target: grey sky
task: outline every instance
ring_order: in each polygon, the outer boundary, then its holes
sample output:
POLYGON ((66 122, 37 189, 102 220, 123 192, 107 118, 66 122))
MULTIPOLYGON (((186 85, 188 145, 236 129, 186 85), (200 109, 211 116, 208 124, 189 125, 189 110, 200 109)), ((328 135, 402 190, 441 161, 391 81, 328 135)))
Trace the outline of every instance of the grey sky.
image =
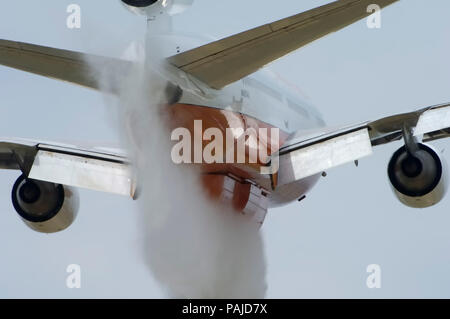
MULTIPOLYGON (((415 210, 402 206, 391 192, 386 174, 386 164, 400 143, 378 148, 372 157, 362 160, 359 168, 349 165, 331 170, 304 201, 270 211, 263 228, 268 264, 268 297, 304 298, 310 297, 450 297, 450 230, 449 196, 436 206, 425 210, 415 210), (366 286, 366 266, 375 263, 382 267, 382 289, 369 290, 366 286)), ((383 12, 381 30, 369 30, 363 21, 317 42, 273 64, 272 68, 300 87, 319 108, 329 124, 346 124, 384 116, 450 100, 450 64, 448 60, 450 49, 450 2, 443 0, 403 0, 383 12)), ((11 187, 19 173, 3 171, 0 183, 0 208, 2 212, 0 227, 0 297, 165 297, 143 264, 139 248, 140 240, 136 224, 138 211, 136 204, 126 198, 80 190, 81 204, 78 220, 67 231, 52 235, 35 234, 21 222, 12 207, 10 197, 11 187), (82 266, 82 289, 66 289, 66 267, 73 262, 82 266)), ((89 140, 101 143, 118 140, 117 133, 111 123, 112 114, 98 93, 71 85, 0 67, 0 136, 13 136, 60 140, 89 140)), ((0 38, 22 41, 68 49, 118 56, 131 40, 144 37, 145 25, 143 19, 124 10, 118 1, 100 0, 42 0, 23 3, 7 2, 0 12, 0 38), (82 30, 70 30, 65 27, 66 8, 69 3, 79 3, 82 9, 82 30)), ((176 19, 175 27, 185 31, 209 34, 218 38, 306 10, 329 1, 197 0, 192 8, 176 19)), ((450 160, 449 140, 434 143, 439 150, 446 149, 442 157, 450 160)))

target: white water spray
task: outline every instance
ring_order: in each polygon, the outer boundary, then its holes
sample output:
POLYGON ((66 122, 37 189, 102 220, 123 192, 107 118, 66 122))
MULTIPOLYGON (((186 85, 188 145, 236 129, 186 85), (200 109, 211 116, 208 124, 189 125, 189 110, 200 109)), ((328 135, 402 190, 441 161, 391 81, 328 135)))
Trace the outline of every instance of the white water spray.
MULTIPOLYGON (((128 147, 136 165, 139 189, 140 215, 139 223, 144 239, 145 261, 155 277, 171 297, 180 298, 264 298, 266 289, 265 274, 266 269, 261 235, 257 227, 247 219, 221 204, 210 201, 200 183, 199 173, 195 168, 173 164, 170 154, 171 143, 170 133, 165 125, 166 108, 164 90, 167 83, 154 73, 145 68, 144 64, 138 64, 123 83, 118 100, 122 120, 120 127, 125 134, 128 147)), ((104 70, 100 85, 107 87, 113 76, 123 76, 123 74, 111 74, 110 70, 104 70)), ((99 74, 98 66, 92 66, 99 74)))

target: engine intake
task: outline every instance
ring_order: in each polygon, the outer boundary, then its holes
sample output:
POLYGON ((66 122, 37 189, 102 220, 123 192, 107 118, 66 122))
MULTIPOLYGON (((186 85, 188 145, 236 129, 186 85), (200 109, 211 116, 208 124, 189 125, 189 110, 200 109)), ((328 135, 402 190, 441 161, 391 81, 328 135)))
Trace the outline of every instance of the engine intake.
POLYGON ((72 188, 58 184, 29 179, 22 175, 16 181, 12 190, 12 202, 15 209, 27 226, 36 231, 44 233, 52 233, 62 231, 71 225, 75 219, 78 211, 79 201, 78 193, 72 188))
POLYGON ((423 144, 417 144, 418 149, 411 155, 405 146, 396 151, 389 162, 388 169, 388 175, 394 192, 401 202, 410 207, 419 208, 423 208, 435 205, 444 197, 447 188, 445 164, 434 150, 428 146, 423 144))

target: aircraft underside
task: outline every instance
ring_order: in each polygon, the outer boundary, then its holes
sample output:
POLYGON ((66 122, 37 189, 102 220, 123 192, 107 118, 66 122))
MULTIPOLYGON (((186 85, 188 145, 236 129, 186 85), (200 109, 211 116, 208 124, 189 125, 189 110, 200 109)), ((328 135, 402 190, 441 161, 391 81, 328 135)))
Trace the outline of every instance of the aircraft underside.
MULTIPOLYGON (((201 182, 210 199, 220 201, 238 212, 253 216, 258 222, 262 223, 269 207, 280 206, 301 198, 309 192, 319 179, 319 174, 295 182, 275 190, 273 188, 272 176, 268 174, 261 174, 261 168, 266 166, 265 159, 260 154, 265 153, 268 157, 279 151, 279 146, 284 144, 289 135, 283 131, 259 120, 241 113, 217 108, 184 104, 167 105, 167 114, 163 114, 162 118, 166 120, 170 131, 181 128, 189 130, 191 160, 187 163, 180 164, 190 166, 194 169, 199 169, 201 173, 201 182), (207 150, 208 144, 222 137, 221 148, 214 151, 224 155, 223 162, 207 163, 203 157, 200 163, 195 163, 196 141, 201 141, 202 153, 207 150), (270 143, 270 135, 267 139, 258 134, 261 129, 269 131, 276 129, 279 133, 276 149, 270 143), (221 134, 210 139, 206 140, 202 134, 212 128, 220 130, 221 134), (245 158, 239 163, 237 156, 240 143, 245 143, 245 158), (232 153, 233 160, 227 163, 226 154, 232 153), (258 158, 252 161, 251 153, 258 154, 258 158)), ((135 141, 140 144, 146 141, 135 141)), ((173 145, 179 141, 172 141, 173 145)))

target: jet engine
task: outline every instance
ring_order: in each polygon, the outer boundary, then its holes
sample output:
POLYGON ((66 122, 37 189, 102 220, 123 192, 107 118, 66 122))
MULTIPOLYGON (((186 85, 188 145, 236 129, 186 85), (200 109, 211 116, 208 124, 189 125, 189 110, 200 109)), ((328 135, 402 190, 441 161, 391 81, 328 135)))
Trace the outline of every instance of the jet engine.
POLYGON ((193 4, 193 0, 121 0, 122 2, 131 12, 141 14, 147 15, 151 15, 156 13, 160 14, 161 11, 166 11, 169 15, 173 15, 184 12, 188 8, 193 4))
POLYGON ((122 2, 129 6, 133 7, 144 8, 142 7, 147 7, 159 1, 160 0, 122 0, 122 2))
POLYGON ((52 233, 62 231, 72 224, 76 217, 79 205, 79 197, 77 192, 74 188, 48 182, 29 179, 23 175, 18 178, 13 187, 12 192, 12 201, 15 209, 27 226, 38 232, 47 233, 52 233))
POLYGON ((424 144, 419 143, 414 151, 409 151, 405 145, 395 152, 390 161, 388 167, 388 174, 393 191, 401 202, 409 207, 418 208, 423 208, 432 206, 438 203, 444 197, 447 187, 447 181, 446 166, 437 153, 430 147, 424 144))

